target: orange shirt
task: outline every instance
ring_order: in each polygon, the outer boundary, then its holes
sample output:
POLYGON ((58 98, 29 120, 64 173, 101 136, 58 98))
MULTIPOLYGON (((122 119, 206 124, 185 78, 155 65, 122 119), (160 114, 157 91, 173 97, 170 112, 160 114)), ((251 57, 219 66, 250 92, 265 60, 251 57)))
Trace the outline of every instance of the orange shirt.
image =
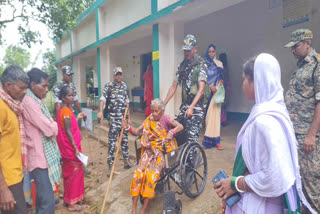
POLYGON ((3 175, 8 186, 16 184, 22 181, 23 177, 23 170, 21 152, 21 148, 19 126, 19 121, 16 115, 4 101, 0 97, 0 132, 1 136, 0 141, 0 161, 3 175))

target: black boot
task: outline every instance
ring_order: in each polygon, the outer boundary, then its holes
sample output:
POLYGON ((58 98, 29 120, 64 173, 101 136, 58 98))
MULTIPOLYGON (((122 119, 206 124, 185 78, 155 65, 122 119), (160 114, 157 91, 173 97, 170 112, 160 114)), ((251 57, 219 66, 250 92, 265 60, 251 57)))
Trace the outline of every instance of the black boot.
POLYGON ((112 169, 112 164, 109 164, 109 168, 107 173, 107 177, 110 177, 112 169))

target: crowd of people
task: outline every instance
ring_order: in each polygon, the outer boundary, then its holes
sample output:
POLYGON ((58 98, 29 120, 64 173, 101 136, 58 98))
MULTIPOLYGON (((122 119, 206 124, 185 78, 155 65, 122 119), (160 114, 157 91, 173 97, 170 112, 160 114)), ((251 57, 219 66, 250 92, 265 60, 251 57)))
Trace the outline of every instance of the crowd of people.
MULTIPOLYGON (((254 103, 248 118, 242 127, 237 137, 233 175, 213 185, 218 196, 222 198, 221 213, 274 213, 320 213, 320 190, 319 186, 320 158, 319 132, 320 126, 320 56, 312 47, 312 32, 307 29, 299 29, 292 33, 290 42, 286 45, 297 59, 298 70, 292 75, 287 93, 283 95, 280 66, 278 60, 270 54, 262 53, 243 64, 243 91, 249 101, 254 103), (236 193, 241 195, 241 199, 231 207, 227 207, 225 202, 227 198, 236 193)), ((33 68, 27 73, 15 65, 6 68, 1 77, 0 101, 0 209, 2 214, 11 213, 24 214, 28 212, 22 186, 31 176, 35 183, 37 193, 36 202, 36 213, 43 214, 55 213, 55 196, 62 177, 64 186, 63 200, 69 211, 80 211, 84 208, 80 203, 85 196, 84 185, 84 174, 86 170, 79 158, 81 151, 81 134, 77 120, 87 118, 80 106, 75 86, 72 82, 72 70, 70 66, 62 67, 63 79, 54 87, 55 103, 55 120, 42 100, 48 92, 48 75, 40 69, 33 68), (75 107, 78 112, 77 117, 74 111, 75 107)), ((149 202, 155 195, 155 187, 165 164, 163 151, 169 152, 175 150, 178 146, 175 135, 184 129, 186 143, 198 143, 202 126, 205 120, 205 132, 202 144, 203 148, 223 150, 220 140, 220 127, 226 124, 226 103, 230 86, 226 54, 221 54, 218 61, 216 54, 216 45, 210 44, 203 59, 197 52, 197 39, 189 33, 183 41, 184 58, 178 67, 175 78, 164 100, 158 99, 147 99, 148 112, 145 120, 138 128, 132 127, 130 113, 123 119, 125 112, 129 107, 128 87, 123 80, 123 72, 121 67, 114 67, 113 72, 113 81, 106 83, 99 104, 98 120, 109 119, 107 175, 110 176, 114 162, 116 142, 121 130, 124 129, 121 145, 125 170, 130 168, 134 165, 129 161, 128 134, 141 135, 141 156, 133 175, 130 190, 133 202, 132 213, 136 214, 138 197, 141 195, 145 200, 141 213, 146 213, 149 202), (166 105, 175 94, 178 86, 182 86, 181 105, 176 120, 164 113, 166 105), (220 99, 225 90, 224 101, 220 99)), ((144 79, 149 83, 152 76, 152 67, 149 67, 144 79)))

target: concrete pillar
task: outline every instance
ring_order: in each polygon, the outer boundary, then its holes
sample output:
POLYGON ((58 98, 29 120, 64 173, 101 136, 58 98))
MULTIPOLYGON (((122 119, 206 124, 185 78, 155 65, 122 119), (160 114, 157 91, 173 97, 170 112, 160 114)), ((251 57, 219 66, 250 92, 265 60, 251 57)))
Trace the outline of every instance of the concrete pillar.
MULTIPOLYGON (((175 78, 178 64, 183 60, 183 52, 182 47, 184 36, 184 25, 181 23, 174 23, 164 24, 160 23, 159 26, 159 75, 160 93, 160 97, 164 100, 174 79, 175 78)), ((181 87, 178 87, 176 92, 169 102, 166 107, 166 114, 173 116, 179 112, 179 108, 181 104, 181 87)))
POLYGON ((79 99, 79 103, 85 103, 87 102, 87 98, 86 83, 85 85, 86 79, 86 75, 85 70, 86 66, 86 62, 80 60, 80 56, 74 56, 73 59, 74 77, 74 83, 77 90, 78 95, 79 99))
POLYGON ((108 82, 112 81, 112 73, 111 62, 110 47, 106 46, 102 46, 104 47, 100 47, 100 80, 99 80, 101 83, 101 92, 103 91, 104 85, 108 82))

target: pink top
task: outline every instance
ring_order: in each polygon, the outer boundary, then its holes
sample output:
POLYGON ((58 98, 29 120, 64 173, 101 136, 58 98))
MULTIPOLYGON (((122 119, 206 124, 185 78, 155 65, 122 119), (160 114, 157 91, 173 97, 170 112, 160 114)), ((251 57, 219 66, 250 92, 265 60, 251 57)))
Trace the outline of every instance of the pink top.
POLYGON ((161 126, 168 132, 171 127, 170 126, 171 123, 173 119, 168 115, 163 115, 160 121, 161 126))
POLYGON ((58 134, 58 130, 57 123, 51 119, 50 121, 42 112, 41 108, 36 101, 27 95, 26 95, 22 102, 24 107, 23 114, 25 128, 26 138, 26 142, 28 153, 27 157, 28 163, 28 170, 30 172, 36 168, 40 168, 43 169, 47 168, 47 163, 43 148, 42 133, 47 137, 54 137, 58 134))

